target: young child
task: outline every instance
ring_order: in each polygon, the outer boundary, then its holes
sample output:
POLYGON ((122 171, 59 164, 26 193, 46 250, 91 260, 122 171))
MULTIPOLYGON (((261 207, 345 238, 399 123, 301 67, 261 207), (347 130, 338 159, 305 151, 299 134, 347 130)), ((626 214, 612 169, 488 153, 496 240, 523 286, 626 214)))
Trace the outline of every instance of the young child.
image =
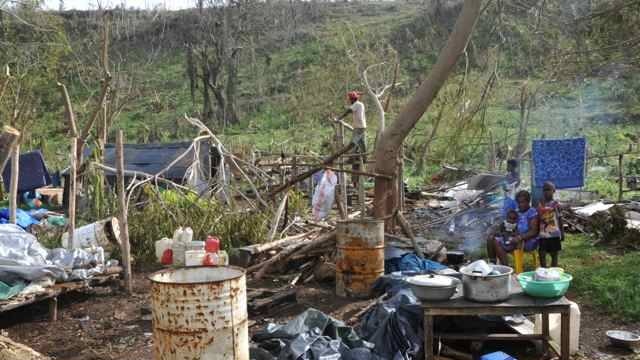
POLYGON ((514 239, 518 234, 518 214, 515 209, 511 209, 507 211, 506 219, 500 226, 500 228, 495 238, 497 244, 496 245, 501 247, 506 253, 513 251, 516 247, 517 243, 514 239))
POLYGON ((560 206, 558 202, 554 200, 555 186, 552 182, 545 182, 543 185, 543 196, 538 206, 538 211, 540 218, 540 228, 539 237, 540 241, 539 248, 540 263, 541 267, 547 267, 546 254, 549 253, 551 257, 551 267, 558 267, 558 254, 561 249, 561 242, 564 238, 562 222, 559 210, 560 206))

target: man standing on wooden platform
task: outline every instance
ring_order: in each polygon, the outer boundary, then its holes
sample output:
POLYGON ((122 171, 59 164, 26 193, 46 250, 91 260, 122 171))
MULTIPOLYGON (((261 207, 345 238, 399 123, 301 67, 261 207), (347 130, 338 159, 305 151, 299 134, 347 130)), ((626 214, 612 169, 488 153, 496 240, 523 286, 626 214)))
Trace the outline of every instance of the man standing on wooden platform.
MULTIPOLYGON (((366 123, 365 106, 360 100, 361 93, 355 91, 351 91, 346 94, 350 104, 345 113, 335 120, 340 121, 344 119, 348 114, 352 114, 353 118, 352 122, 353 132, 352 141, 355 145, 354 152, 356 154, 361 154, 361 156, 352 157, 353 166, 352 167, 354 171, 363 171, 365 170, 360 168, 360 163, 366 164, 366 123)), ((357 186, 358 179, 357 176, 353 176, 354 187, 357 186)))

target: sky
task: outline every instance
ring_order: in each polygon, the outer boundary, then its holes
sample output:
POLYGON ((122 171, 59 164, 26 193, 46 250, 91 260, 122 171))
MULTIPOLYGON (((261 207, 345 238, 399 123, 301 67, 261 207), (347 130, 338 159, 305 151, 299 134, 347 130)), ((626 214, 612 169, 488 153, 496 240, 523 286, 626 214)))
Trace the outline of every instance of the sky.
MULTIPOLYGON (((123 3, 129 8, 132 7, 142 9, 152 9, 158 6, 172 10, 194 7, 195 0, 63 0, 65 10, 75 9, 79 10, 96 9, 99 1, 103 7, 112 8, 123 3)), ((60 0, 45 0, 45 8, 55 10, 59 9, 60 0)))

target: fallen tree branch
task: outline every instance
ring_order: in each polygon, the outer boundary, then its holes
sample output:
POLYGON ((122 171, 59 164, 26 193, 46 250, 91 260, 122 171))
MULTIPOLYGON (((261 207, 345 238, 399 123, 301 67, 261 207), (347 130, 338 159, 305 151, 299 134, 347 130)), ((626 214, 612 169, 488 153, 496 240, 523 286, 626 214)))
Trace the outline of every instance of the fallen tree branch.
POLYGON ((259 280, 266 274, 270 267, 277 263, 280 259, 285 258, 300 248, 312 241, 309 239, 307 239, 302 242, 287 247, 273 257, 266 261, 262 263, 253 266, 247 269, 247 273, 258 271, 254 277, 254 278, 259 280))
POLYGON ((268 234, 268 240, 269 242, 273 241, 274 238, 276 233, 280 222, 280 219, 286 206, 288 197, 288 193, 285 193, 276 212, 273 220, 271 226, 271 228, 268 234))

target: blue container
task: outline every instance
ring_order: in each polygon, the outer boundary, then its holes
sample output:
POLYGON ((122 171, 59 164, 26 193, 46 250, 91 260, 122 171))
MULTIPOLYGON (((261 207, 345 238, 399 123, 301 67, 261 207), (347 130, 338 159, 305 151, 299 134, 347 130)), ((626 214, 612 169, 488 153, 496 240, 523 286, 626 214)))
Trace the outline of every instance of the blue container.
POLYGON ((518 360, 513 357, 503 352, 499 351, 481 356, 480 360, 518 360))

